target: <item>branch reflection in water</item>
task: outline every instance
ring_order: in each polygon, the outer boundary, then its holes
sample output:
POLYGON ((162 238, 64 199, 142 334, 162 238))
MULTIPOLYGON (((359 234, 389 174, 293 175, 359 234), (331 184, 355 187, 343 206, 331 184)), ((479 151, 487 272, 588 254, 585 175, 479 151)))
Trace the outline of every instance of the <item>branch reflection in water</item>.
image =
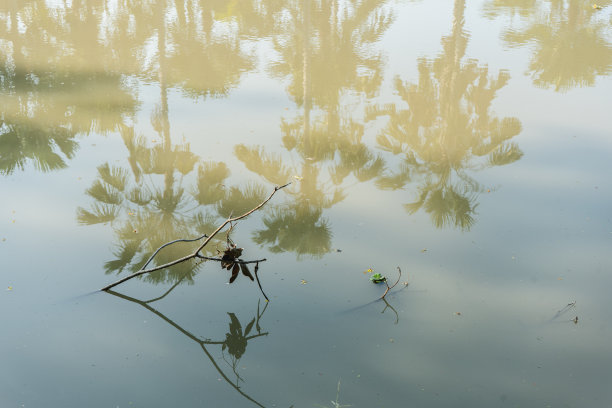
POLYGON ((106 291, 108 293, 141 306, 148 310, 176 329, 185 336, 199 345, 203 352, 208 358, 223 380, 244 397, 261 408, 265 406, 256 400, 241 389, 240 382, 246 382, 237 372, 238 363, 246 351, 248 342, 259 337, 267 336, 270 332, 262 331, 260 324, 261 320, 269 304, 266 302, 262 310, 260 310, 260 302, 258 301, 256 314, 243 329, 241 323, 234 313, 228 313, 230 320, 228 333, 225 334, 225 339, 221 340, 203 340, 178 324, 158 310, 151 306, 151 304, 164 298, 174 290, 180 283, 183 278, 181 278, 161 296, 148 300, 140 300, 112 290, 106 291), (233 374, 226 374, 223 369, 219 365, 207 347, 217 345, 221 345, 221 350, 222 358, 228 365, 233 374), (235 376, 235 380, 230 379, 230 375, 235 376), (229 356, 229 362, 226 356, 226 351, 229 356), (252 334, 253 330, 257 333, 252 334))

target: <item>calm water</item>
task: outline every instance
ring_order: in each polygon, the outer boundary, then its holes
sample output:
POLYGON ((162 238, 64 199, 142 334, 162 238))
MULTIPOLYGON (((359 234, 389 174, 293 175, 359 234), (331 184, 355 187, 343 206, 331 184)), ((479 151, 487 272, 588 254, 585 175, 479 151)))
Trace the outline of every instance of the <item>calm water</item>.
MULTIPOLYGON (((531 0, 341 1, 3 0, 0 5, 0 351, 0 407, 138 407, 612 407, 612 214, 612 127, 609 114, 612 103, 612 2, 531 0), (119 285, 112 294, 96 290, 137 270, 165 242, 209 233, 226 218, 255 206, 277 185, 293 181, 260 211, 237 224, 231 235, 248 259, 268 258, 258 269, 269 304, 253 282, 241 275, 232 285, 218 263, 186 263, 119 285), (403 272, 397 286, 381 301, 384 285, 369 282, 373 272, 397 280, 397 265, 403 272)), ((163 250, 156 259, 161 264, 191 252, 195 244, 180 243, 163 250)), ((224 249, 224 235, 206 248, 208 256, 224 249)))

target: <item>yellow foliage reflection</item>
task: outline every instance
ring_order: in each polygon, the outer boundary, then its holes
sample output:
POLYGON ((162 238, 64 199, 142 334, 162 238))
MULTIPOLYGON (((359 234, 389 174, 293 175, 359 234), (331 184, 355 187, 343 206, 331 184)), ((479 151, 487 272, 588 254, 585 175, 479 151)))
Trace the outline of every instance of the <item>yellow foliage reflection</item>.
MULTIPOLYGON (((32 0, 8 2, 0 7, 0 118, 0 174, 8 174, 32 161, 38 169, 45 171, 63 168, 79 147, 75 136, 92 133, 107 134, 130 126, 138 108, 138 85, 141 81, 158 83, 165 88, 177 87, 191 97, 223 96, 238 83, 243 73, 254 68, 255 56, 245 51, 239 38, 246 33, 256 33, 263 36, 273 27, 268 8, 245 2, 239 7, 232 7, 226 2, 191 2, 164 0, 137 1, 81 0, 61 4, 32 0)), ((153 126, 163 126, 153 114, 153 126)))
MULTIPOLYGON (((609 23, 597 18, 598 8, 593 6, 593 2, 585 0, 534 0, 526 2, 522 0, 510 0, 488 2, 485 6, 485 14, 491 18, 503 14, 512 15, 518 12, 524 19, 524 23, 506 30, 502 37, 507 46, 516 47, 533 44, 533 51, 529 67, 529 71, 536 86, 562 92, 577 87, 594 86, 597 76, 608 75, 612 67, 612 46, 609 35, 609 23)), ((610 0, 598 2, 598 7, 610 5, 610 0)))
POLYGON ((377 139, 380 148, 400 157, 394 170, 387 169, 384 175, 377 178, 376 183, 381 189, 397 189, 418 180, 418 199, 404 206, 411 214, 423 208, 429 214, 435 227, 454 226, 466 230, 470 228, 474 222, 477 195, 483 191, 483 187, 469 175, 467 171, 512 163, 522 156, 521 149, 509 140, 521 132, 521 125, 517 118, 498 118, 490 116, 490 106, 498 90, 507 84, 509 76, 504 70, 491 77, 487 67, 464 57, 469 37, 463 27, 465 2, 461 0, 455 0, 453 29, 450 35, 442 39, 443 51, 435 60, 420 59, 418 63, 419 77, 417 84, 406 82, 396 77, 395 89, 408 108, 391 105, 370 107, 368 114, 369 120, 381 115, 388 115, 390 120, 377 139))
POLYGON ((254 233, 255 241, 275 252, 293 251, 300 257, 306 256, 319 257, 331 250, 331 231, 328 220, 323 217, 323 211, 344 199, 346 195, 341 185, 346 177, 353 174, 360 182, 375 178, 383 169, 382 159, 363 142, 364 126, 353 117, 353 112, 342 108, 342 99, 354 95, 369 97, 376 95, 382 81, 383 58, 372 47, 380 38, 392 21, 392 15, 382 9, 385 1, 308 1, 288 1, 274 37, 274 46, 280 57, 270 65, 272 75, 289 80, 287 92, 302 110, 295 118, 282 118, 281 127, 283 147, 287 153, 281 155, 268 152, 264 147, 235 146, 235 154, 249 169, 275 184, 283 184, 289 179, 295 181, 296 186, 286 192, 292 197, 288 203, 276 206, 264 219, 265 228, 254 233))

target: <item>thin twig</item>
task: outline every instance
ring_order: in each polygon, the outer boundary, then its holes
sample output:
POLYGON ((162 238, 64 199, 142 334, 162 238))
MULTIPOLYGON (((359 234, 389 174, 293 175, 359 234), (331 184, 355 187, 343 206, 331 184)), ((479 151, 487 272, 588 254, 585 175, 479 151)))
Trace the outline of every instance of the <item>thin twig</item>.
POLYGON ((277 191, 281 189, 286 187, 291 184, 291 182, 281 186, 276 186, 271 194, 261 203, 252 209, 245 213, 239 216, 233 218, 229 218, 222 224, 201 244, 199 248, 195 251, 194 256, 200 252, 208 243, 215 236, 229 223, 231 223, 246 217, 266 204, 274 195, 277 191))
POLYGON ((396 286, 401 278, 401 273, 402 273, 400 268, 398 265, 397 269, 399 273, 397 281, 392 285, 390 287, 386 279, 384 281, 387 287, 387 288, 384 293, 380 298, 380 299, 384 299, 387 294, 389 291, 391 289, 396 286))
POLYGON ((192 242, 197 241, 206 237, 207 237, 207 234, 203 234, 203 235, 197 238, 193 239, 178 239, 167 243, 161 246, 155 251, 141 268, 142 271, 149 263, 150 263, 160 250, 164 248, 165 247, 178 242, 192 242))
MULTIPOLYGON (((255 207, 247 212, 239 216, 233 218, 229 218, 214 231, 211 235, 207 236, 204 242, 199 246, 195 252, 191 254, 159 266, 147 269, 142 269, 117 281, 102 288, 101 291, 106 291, 126 281, 136 277, 172 266, 197 257, 203 257, 200 252, 211 240, 216 235, 229 223, 232 223, 246 217, 261 208, 273 197, 275 193, 291 184, 291 182, 284 185, 275 187, 273 191, 265 200, 255 207)), ((164 246, 168 245, 174 242, 180 241, 178 240, 165 244, 164 246)), ((159 251, 163 246, 155 252, 159 251)), ((254 261, 258 265, 258 261, 254 261)), ((267 296, 263 295, 268 300, 267 296)))
MULTIPOLYGON (((230 226, 228 230, 226 232, 226 242, 228 246, 232 245, 234 244, 230 237, 230 235, 234 228, 234 224, 230 222, 230 226)), ((230 212, 230 219, 232 214, 230 212)))
POLYGON ((169 267, 186 261, 195 257, 195 253, 190 255, 186 256, 159 266, 144 270, 139 271, 125 277, 113 283, 102 288, 101 291, 106 291, 122 283, 135 277, 140 276, 144 274, 149 273, 169 267))

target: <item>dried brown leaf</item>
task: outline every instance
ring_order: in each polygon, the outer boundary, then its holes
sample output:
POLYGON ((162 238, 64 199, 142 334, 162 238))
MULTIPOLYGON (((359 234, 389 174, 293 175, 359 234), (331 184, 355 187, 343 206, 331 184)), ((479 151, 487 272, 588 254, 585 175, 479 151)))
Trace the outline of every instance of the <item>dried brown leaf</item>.
POLYGON ((240 264, 241 270, 242 270, 242 274, 248 277, 253 281, 254 281, 254 277, 253 276, 246 265, 244 264, 240 264))

